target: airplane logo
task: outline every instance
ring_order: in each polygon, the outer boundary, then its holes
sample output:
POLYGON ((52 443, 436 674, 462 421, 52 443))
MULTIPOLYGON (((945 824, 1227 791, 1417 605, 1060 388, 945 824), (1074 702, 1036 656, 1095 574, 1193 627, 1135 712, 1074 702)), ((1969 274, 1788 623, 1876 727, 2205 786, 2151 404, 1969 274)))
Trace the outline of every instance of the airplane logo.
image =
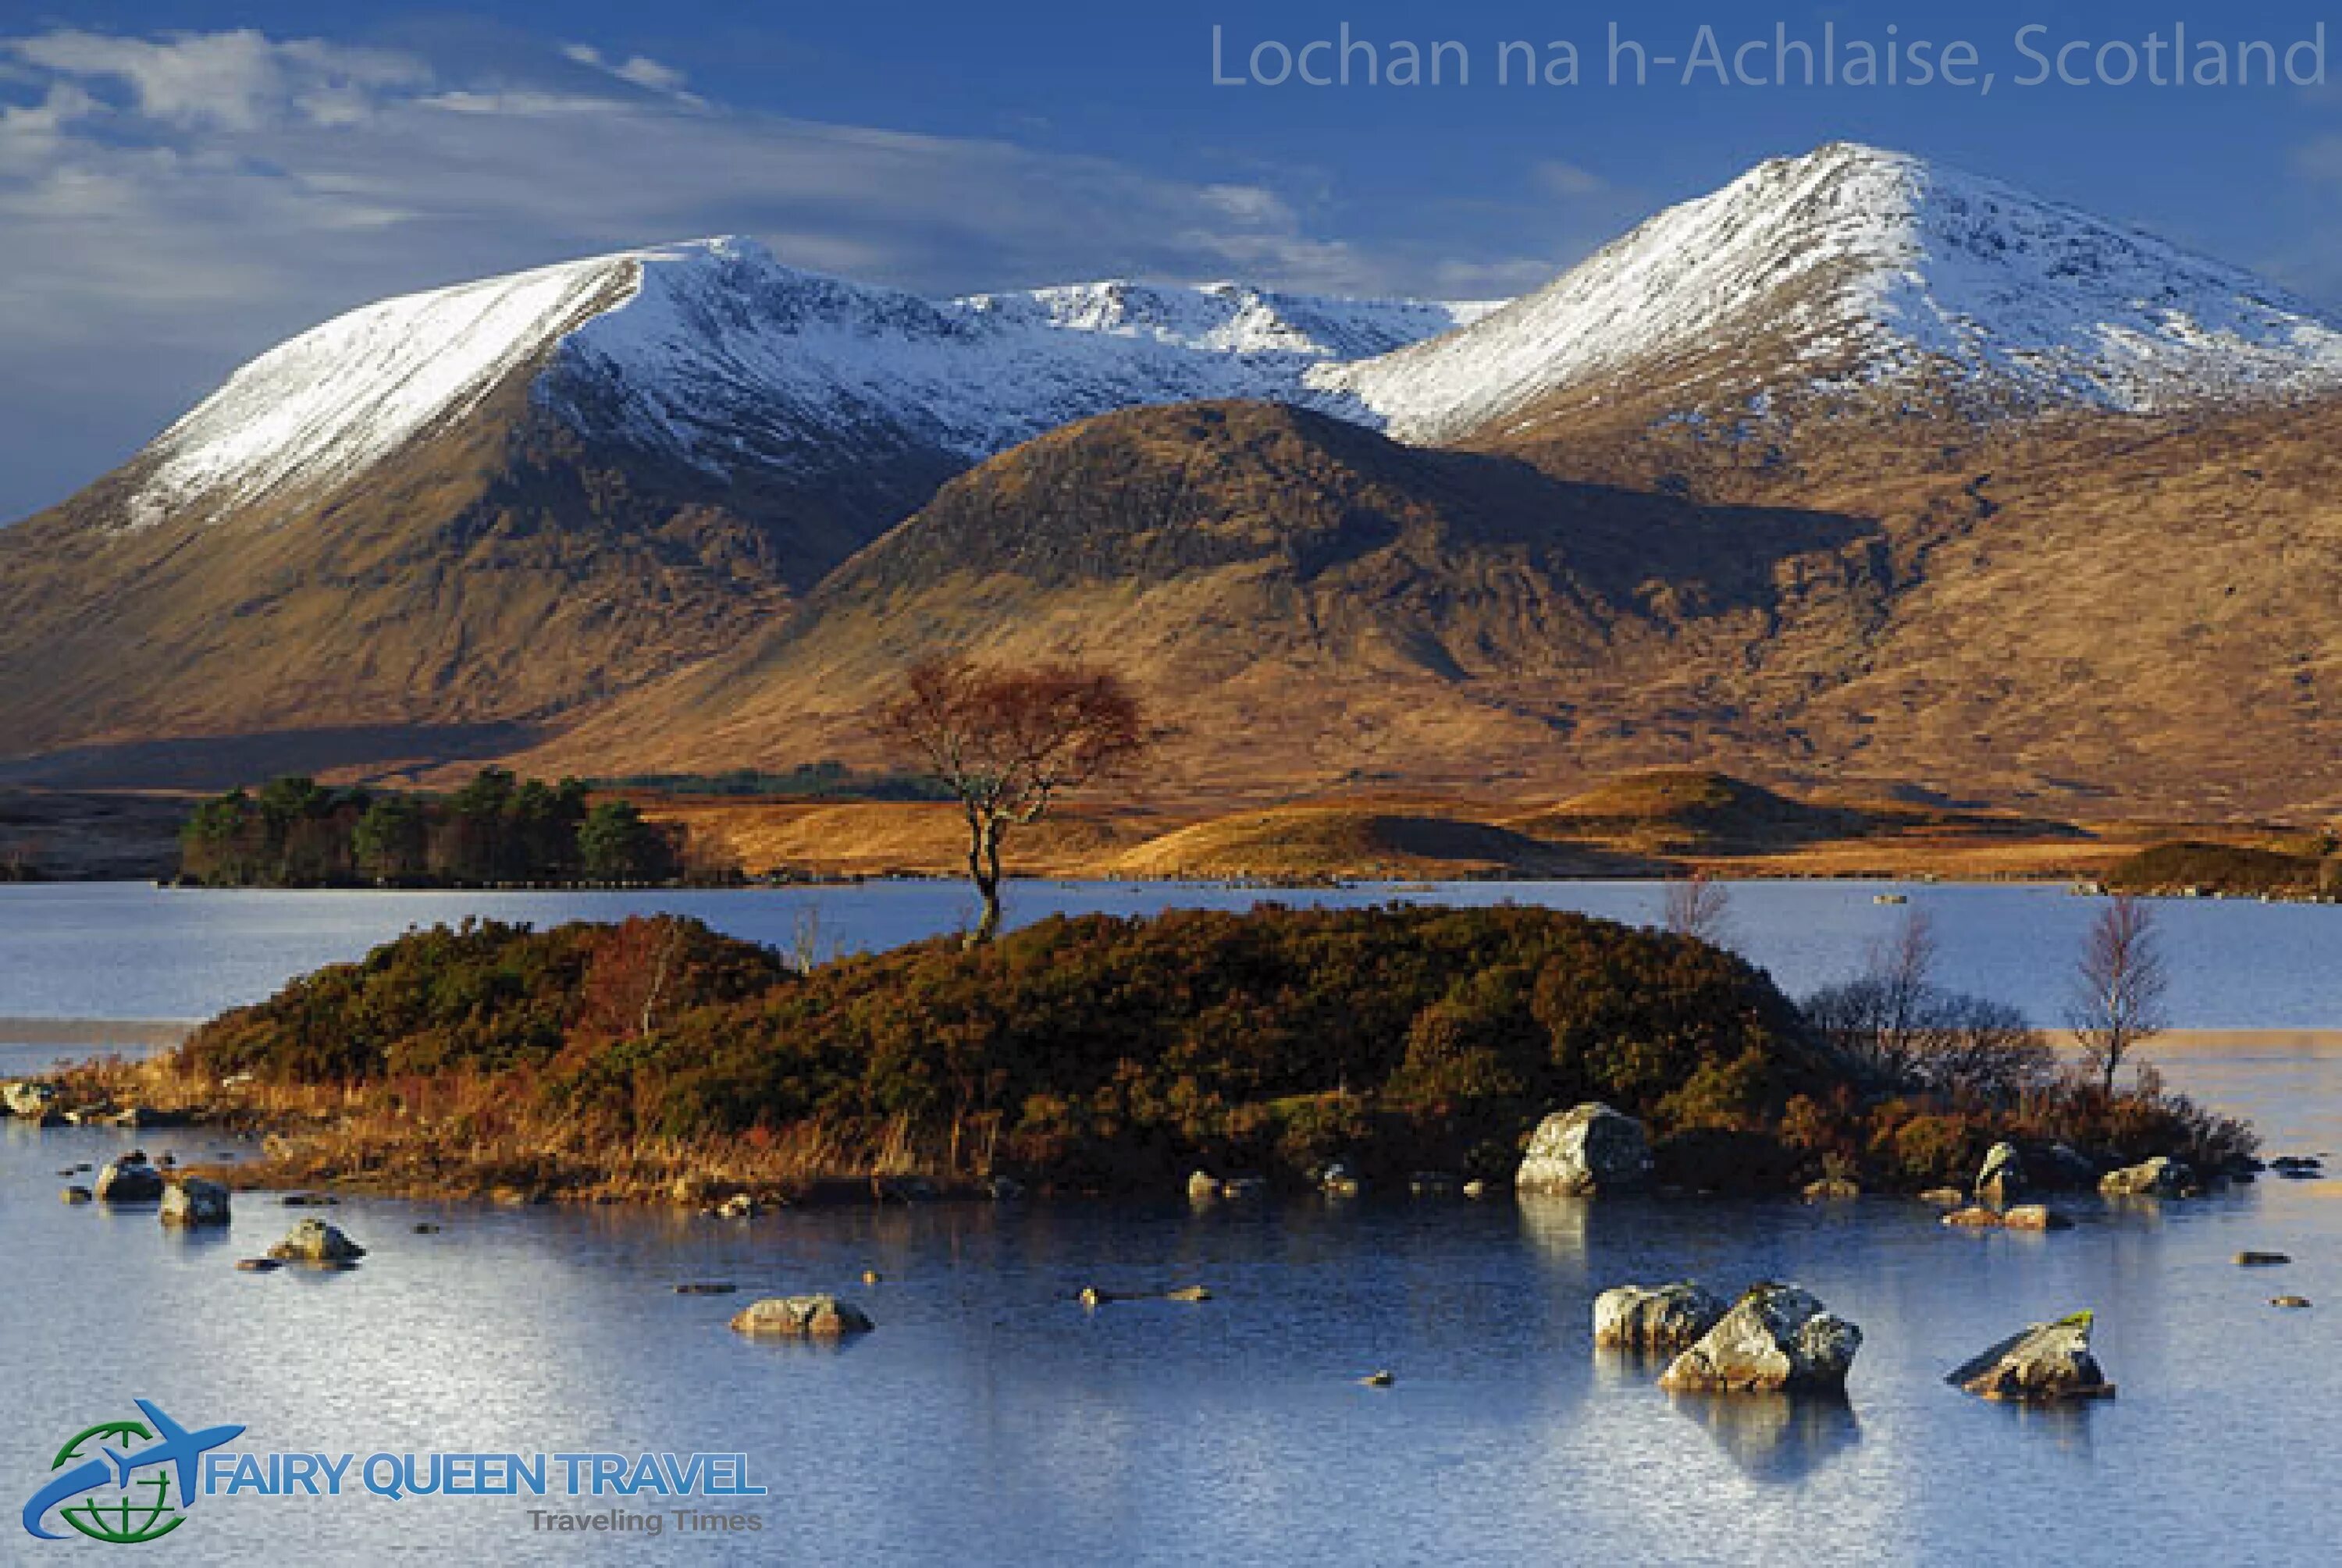
POLYGON ((195 1502, 201 1455, 235 1439, 246 1430, 243 1425, 222 1425, 189 1432, 147 1399, 135 1401, 146 1422, 110 1422, 84 1431, 63 1445, 52 1465, 59 1473, 25 1504, 22 1517, 27 1533, 42 1540, 68 1538, 44 1526, 50 1511, 62 1508, 61 1517, 79 1533, 120 1544, 150 1541, 177 1527, 181 1510, 195 1502), (135 1473, 156 1466, 171 1466, 178 1481, 177 1504, 171 1503, 167 1477, 148 1478, 153 1495, 144 1504, 128 1498, 135 1473), (125 1499, 118 1507, 90 1502, 75 1507, 63 1505, 110 1483, 122 1490, 125 1499), (95 1453, 85 1454, 84 1446, 95 1441, 95 1453), (69 1471, 63 1467, 75 1459, 81 1462, 69 1471), (119 1446, 106 1446, 106 1438, 114 1438, 119 1446))

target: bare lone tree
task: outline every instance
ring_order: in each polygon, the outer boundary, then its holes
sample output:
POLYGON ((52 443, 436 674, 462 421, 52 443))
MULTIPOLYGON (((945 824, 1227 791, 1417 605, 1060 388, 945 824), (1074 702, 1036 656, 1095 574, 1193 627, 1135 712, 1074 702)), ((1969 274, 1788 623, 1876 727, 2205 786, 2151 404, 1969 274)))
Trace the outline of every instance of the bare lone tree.
POLYGON ((2078 964, 2067 1021, 2092 1071, 2100 1076, 2104 1092, 2112 1094, 2119 1068, 2138 1044, 2162 1032, 2168 1024, 2164 1004, 2169 974, 2158 944, 2153 906, 2127 894, 2115 897, 2091 928, 2078 964))
POLYGON ((1664 909, 1664 927, 1669 934, 1692 938, 1713 946, 1724 946, 1730 923, 1731 898, 1728 887, 1703 871, 1696 871, 1689 876, 1666 883, 1664 909))
POLYGON ((924 660, 910 670, 903 694, 886 708, 881 723, 886 733, 955 794, 968 829, 967 871, 983 903, 981 920, 967 940, 971 946, 992 941, 1001 924, 1002 843, 1011 829, 1036 822, 1059 795, 1102 778, 1132 760, 1148 743, 1139 703, 1118 675, 1109 670, 1077 664, 1050 664, 1022 668, 988 668, 954 656, 924 660))

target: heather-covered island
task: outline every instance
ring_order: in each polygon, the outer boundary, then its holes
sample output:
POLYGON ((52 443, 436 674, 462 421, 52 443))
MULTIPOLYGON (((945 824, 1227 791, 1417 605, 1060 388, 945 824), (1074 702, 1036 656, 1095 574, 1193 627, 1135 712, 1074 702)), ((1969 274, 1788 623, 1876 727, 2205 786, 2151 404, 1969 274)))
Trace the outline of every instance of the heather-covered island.
POLYGON ((1337 1162, 1372 1186, 1431 1172, 1503 1183, 1549 1112, 1599 1100, 1646 1124, 1661 1187, 1727 1193, 1967 1186, 1998 1143, 2087 1184, 2102 1172, 2167 1155, 2212 1178, 2250 1156, 2250 1130, 2164 1093, 2150 1072, 2112 1091, 2097 1074, 2067 1072, 2004 1011, 1940 994, 1913 964, 1926 932, 1881 957, 1878 973, 1799 1008, 1746 961, 1696 938, 1538 908, 1303 910, 1266 906, 1245 914, 1178 911, 1146 919, 1054 917, 974 948, 949 938, 816 964, 668 917, 536 931, 489 922, 416 932, 210 1023, 177 1054, 111 1091, 270 1132, 266 1159, 236 1169, 246 1183, 346 1183, 389 1192, 758 1203, 836 1191, 979 1190, 998 1178, 1049 1192, 1169 1192, 1196 1168, 1312 1186, 1337 1162))

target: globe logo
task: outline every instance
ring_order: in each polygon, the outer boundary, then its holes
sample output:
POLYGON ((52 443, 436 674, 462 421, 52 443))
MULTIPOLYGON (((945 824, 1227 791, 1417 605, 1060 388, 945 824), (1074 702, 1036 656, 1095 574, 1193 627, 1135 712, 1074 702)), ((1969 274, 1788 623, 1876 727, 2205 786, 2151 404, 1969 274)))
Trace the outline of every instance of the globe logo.
MULTIPOLYGON (((160 1538, 184 1523, 184 1516, 172 1503, 170 1474, 158 1471, 127 1482, 116 1501, 109 1504, 92 1495, 60 1509, 59 1517, 76 1531, 93 1539, 114 1543, 138 1543, 160 1538)), ((60 1449, 51 1469, 93 1456, 92 1445, 111 1439, 122 1440, 120 1446, 153 1441, 153 1434, 138 1423, 117 1420, 95 1426, 71 1439, 60 1449)))
POLYGON ((67 1539, 46 1526, 50 1513, 73 1531, 92 1540, 116 1544, 138 1544, 158 1540, 179 1527, 196 1497, 197 1461, 204 1453, 233 1440, 245 1430, 241 1426, 216 1426, 190 1433, 148 1401, 135 1401, 145 1420, 115 1420, 92 1426, 66 1440, 51 1463, 53 1477, 25 1506, 22 1522, 29 1533, 44 1540, 67 1539))

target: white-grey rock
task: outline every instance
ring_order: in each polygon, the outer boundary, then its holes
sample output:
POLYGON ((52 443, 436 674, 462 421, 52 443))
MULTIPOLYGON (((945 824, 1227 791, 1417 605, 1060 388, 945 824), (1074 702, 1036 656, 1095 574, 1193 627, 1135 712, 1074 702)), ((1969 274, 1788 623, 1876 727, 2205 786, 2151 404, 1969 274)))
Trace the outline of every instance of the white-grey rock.
POLYGON ((2116 1392, 2092 1354, 2090 1344, 2093 1313, 2084 1311, 2049 1323, 2035 1324, 1991 1347, 1947 1374, 1947 1381, 1970 1393, 1997 1401, 2044 1403, 2110 1396, 2116 1392))
POLYGON ((2024 1163, 2018 1150, 2010 1143, 2002 1142, 1995 1144, 1986 1156, 1975 1185, 1975 1193, 1978 1201, 1996 1208, 2003 1208, 2021 1200, 2027 1185, 2024 1163))
POLYGON ((99 1172, 95 1183, 95 1195, 102 1203, 135 1203, 157 1201, 164 1195, 164 1184, 161 1174, 143 1159, 125 1157, 123 1161, 108 1163, 99 1172))
POLYGON ((1596 1299, 1593 1311, 1595 1343, 1599 1347, 1675 1353, 1692 1347, 1730 1311, 1730 1303, 1695 1283, 1680 1282, 1656 1287, 1625 1285, 1607 1290, 1596 1299))
POLYGON ((365 1255, 366 1250, 350 1240, 339 1228, 319 1219, 303 1219, 284 1239, 269 1249, 268 1256, 282 1260, 325 1263, 351 1262, 365 1255))
POLYGON ((1671 1392, 1745 1393, 1842 1392, 1863 1335, 1856 1325, 1828 1312, 1817 1299, 1795 1285, 1767 1283, 1751 1287, 1698 1342, 1676 1358, 1661 1377, 1660 1386, 1671 1392))
POLYGON ((198 1227, 225 1225, 231 1222, 231 1203, 229 1189, 219 1183, 202 1178, 189 1177, 164 1188, 159 1213, 161 1223, 167 1226, 198 1227))
POLYGON ((1643 1124, 1603 1104, 1588 1103, 1546 1116, 1536 1129, 1516 1175, 1515 1187, 1523 1193, 1583 1195, 1634 1190, 1648 1185, 1654 1166, 1643 1124))
POLYGON ((62 1119, 58 1102, 59 1090, 55 1084, 41 1081, 27 1080, 8 1083, 0 1093, 0 1104, 4 1104, 10 1115, 45 1124, 62 1119))
POLYGON ((2136 1165, 2111 1172, 2100 1179, 2099 1191, 2106 1195, 2170 1197, 2185 1195, 2196 1190, 2197 1185, 2193 1172, 2186 1164, 2160 1155, 2136 1165))

